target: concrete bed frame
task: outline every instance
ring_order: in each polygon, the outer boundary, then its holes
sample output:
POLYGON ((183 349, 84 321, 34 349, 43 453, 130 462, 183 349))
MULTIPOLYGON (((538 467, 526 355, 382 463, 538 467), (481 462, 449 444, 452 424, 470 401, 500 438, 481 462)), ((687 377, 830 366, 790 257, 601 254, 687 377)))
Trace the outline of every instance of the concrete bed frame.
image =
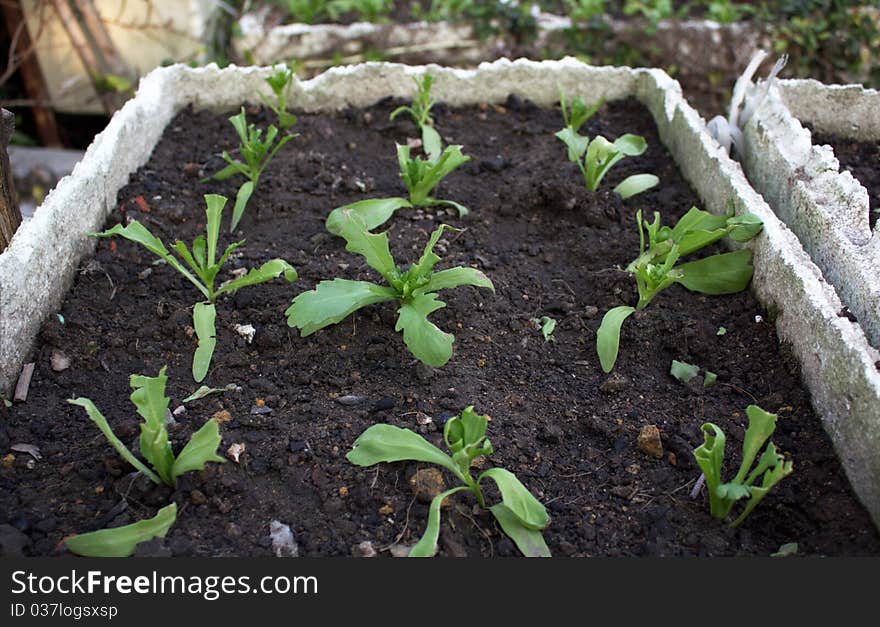
MULTIPOLYGON (((332 69, 308 81, 294 83, 290 106, 310 111, 369 105, 387 96, 411 98, 415 87, 410 77, 428 70, 436 76, 435 96, 452 105, 499 102, 512 93, 546 107, 556 104, 560 86, 569 94, 611 100, 635 97, 651 110, 661 138, 709 211, 724 213, 732 200, 738 211, 750 210, 764 221, 764 232, 748 245, 754 249, 754 292, 766 308, 778 312, 775 325, 782 340, 789 343, 802 366, 803 376, 854 489, 876 522, 880 524, 880 376, 874 365, 877 356, 858 325, 837 315, 843 304, 792 233, 748 183, 740 167, 703 132, 704 122, 683 98, 678 83, 659 70, 589 66, 570 58, 557 61, 501 60, 470 70, 374 63, 332 69)), ((61 182, 31 218, 22 225, 6 252, 0 255, 0 385, 8 391, 30 351, 42 320, 58 309, 82 259, 91 253, 95 242, 84 234, 100 229, 116 204, 116 194, 137 168, 145 163, 173 116, 187 106, 227 110, 255 100, 270 69, 207 66, 198 70, 179 65, 155 70, 142 80, 136 97, 124 106, 95 140, 72 174, 61 182)))

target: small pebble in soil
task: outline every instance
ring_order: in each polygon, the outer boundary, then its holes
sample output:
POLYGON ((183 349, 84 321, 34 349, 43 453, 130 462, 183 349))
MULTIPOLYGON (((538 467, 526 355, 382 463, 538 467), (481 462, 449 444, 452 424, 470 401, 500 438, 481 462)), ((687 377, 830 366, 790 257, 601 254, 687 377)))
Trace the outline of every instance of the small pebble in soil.
POLYGON ((335 399, 337 402, 345 406, 354 406, 359 404, 365 400, 365 397, 357 395, 343 395, 335 399))
POLYGON ((624 375, 617 373, 612 373, 600 386, 600 391, 606 394, 615 394, 628 388, 630 384, 630 380, 624 375))
POLYGON ((369 558, 376 557, 377 553, 371 541, 364 541, 352 547, 352 555, 355 557, 360 557, 369 558))
POLYGON ((288 525, 276 520, 272 520, 269 525, 269 537, 271 540, 271 544, 276 557, 298 557, 299 553, 299 548, 297 544, 293 533, 288 525))
POLYGON ((640 428, 640 432, 637 438, 637 448, 647 455, 656 459, 660 459, 664 456, 664 452, 662 444, 660 430, 654 425, 646 425, 640 428))
POLYGON ((70 359, 62 352, 58 350, 54 350, 51 355, 50 362, 52 370, 56 372, 61 372, 69 368, 71 364, 70 359))

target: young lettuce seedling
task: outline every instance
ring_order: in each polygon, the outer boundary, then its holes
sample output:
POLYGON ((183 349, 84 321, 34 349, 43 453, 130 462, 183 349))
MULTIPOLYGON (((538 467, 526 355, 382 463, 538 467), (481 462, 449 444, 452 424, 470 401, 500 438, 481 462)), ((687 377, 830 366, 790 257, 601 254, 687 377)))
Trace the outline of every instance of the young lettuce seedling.
POLYGON ((286 134, 277 141, 278 129, 273 125, 269 126, 264 140, 262 130, 246 123, 244 106, 239 114, 229 118, 240 139, 239 151, 245 162, 234 160, 226 150, 221 155, 228 165, 212 176, 215 180, 222 181, 238 174, 244 175, 248 180, 242 184, 237 193, 233 213, 230 232, 236 228, 243 214, 247 204, 258 183, 260 176, 276 153, 289 141, 299 135, 295 134, 286 134))
POLYGON ((206 202, 206 234, 194 238, 191 251, 184 242, 177 240, 172 248, 189 267, 191 272, 171 254, 161 241, 137 220, 132 220, 127 226, 117 225, 103 233, 91 234, 96 237, 109 237, 118 235, 143 246, 181 274, 196 287, 208 301, 194 304, 193 324, 198 340, 198 347, 194 355, 192 369, 194 380, 200 383, 206 376, 216 343, 215 320, 216 316, 215 301, 224 294, 230 294, 243 287, 263 283, 283 275, 289 283, 297 279, 295 268, 282 259, 273 259, 237 278, 223 284, 215 290, 214 282, 221 269, 233 251, 243 244, 244 240, 229 245, 217 260, 217 248, 222 212, 228 200, 222 196, 210 194, 204 197, 206 202))
POLYGON ((291 85, 295 74, 292 68, 283 67, 276 70, 273 64, 273 73, 264 80, 271 89, 275 97, 275 102, 272 102, 260 92, 259 96, 266 106, 270 108, 276 115, 278 119, 278 125, 280 129, 284 130, 296 124, 297 118, 295 115, 287 112, 287 101, 291 85))
POLYGON ((738 242, 747 242, 762 230, 762 221, 752 214, 718 216, 692 207, 673 227, 661 226, 659 213, 655 212, 653 223, 643 219, 641 210, 637 211, 636 217, 640 238, 640 255, 625 269, 636 278, 639 299, 636 307, 623 306, 612 308, 604 316, 597 334, 597 349, 603 371, 608 372, 612 370, 618 354, 620 330, 623 323, 634 311, 644 309, 657 294, 674 283, 678 283, 692 291, 714 295, 734 293, 744 290, 752 278, 751 251, 745 248, 732 253, 721 253, 691 262, 679 264, 680 258, 700 250, 726 236, 738 242), (648 237, 647 246, 645 240, 646 232, 648 237))
POLYGON ((544 507, 517 478, 512 472, 502 468, 492 468, 483 472, 475 480, 471 474, 471 464, 477 457, 491 455, 494 450, 486 436, 488 417, 475 413, 472 406, 465 409, 460 415, 449 419, 444 426, 444 441, 451 454, 447 454, 411 430, 385 424, 373 425, 361 434, 346 457, 353 464, 366 467, 382 462, 417 461, 432 463, 447 469, 464 484, 439 494, 430 502, 427 526, 422 538, 410 550, 409 557, 432 557, 436 552, 439 533, 441 507, 445 499, 458 491, 471 490, 481 508, 488 507, 480 484, 487 478, 494 480, 503 501, 487 508, 495 517, 501 527, 526 557, 550 557, 550 552, 540 531, 549 524, 549 517, 544 507))
POLYGON ((170 444, 166 427, 166 415, 170 399, 164 395, 167 381, 165 366, 155 378, 142 375, 131 375, 130 384, 133 390, 130 398, 144 422, 140 426, 139 451, 153 469, 149 468, 135 456, 114 434, 106 419, 90 399, 81 397, 67 402, 83 407, 111 444, 123 458, 155 483, 176 487, 177 477, 191 470, 202 470, 207 462, 226 462, 215 453, 221 441, 218 423, 210 418, 190 439, 176 458, 170 444))
MULTIPOLYGON (((560 92, 560 102, 566 127, 554 135, 566 145, 568 159, 580 168, 587 191, 596 191, 603 178, 612 167, 627 156, 638 156, 645 152, 647 145, 643 137, 631 134, 624 134, 612 142, 600 135, 591 139, 578 133, 579 129, 596 111, 602 102, 596 103, 588 108, 579 97, 572 101, 570 115, 567 109, 564 93, 560 92)), ((614 191, 625 199, 645 191, 658 184, 659 179, 653 174, 636 174, 628 177, 615 187, 614 191)))
POLYGON ((721 472, 724 459, 726 438, 722 430, 715 424, 708 422, 702 425, 704 443, 693 451, 696 461, 704 475, 709 494, 711 515, 721 520, 726 518, 736 501, 747 498, 744 509, 730 526, 735 528, 743 521, 775 485, 792 473, 793 463, 783 459, 772 442, 768 443, 753 469, 753 464, 761 448, 776 429, 777 415, 767 412, 755 405, 749 405, 746 410, 749 424, 743 441, 742 460, 738 472, 730 482, 722 483, 721 472), (759 485, 754 484, 760 479, 759 485))
POLYGON ((444 302, 437 300, 439 290, 464 285, 471 285, 488 289, 494 293, 494 285, 481 271, 468 267, 456 267, 436 272, 432 269, 441 259, 432 251, 445 230, 455 230, 443 224, 433 232, 419 261, 404 272, 395 262, 390 252, 387 233, 371 234, 359 215, 349 209, 337 213, 336 222, 338 232, 347 242, 346 250, 362 255, 368 265, 380 274, 388 285, 384 286, 365 281, 357 281, 338 278, 319 282, 315 289, 298 295, 286 312, 289 326, 298 328, 305 337, 324 327, 338 323, 352 313, 370 304, 397 300, 400 305, 395 331, 402 331, 404 342, 412 354, 423 363, 435 367, 444 366, 452 356, 453 335, 442 331, 428 320, 428 315, 446 306, 444 302))
POLYGON ((421 130, 423 150, 430 159, 436 161, 440 156, 442 149, 441 137, 433 127, 433 119, 429 113, 436 102, 431 93, 432 88, 435 78, 430 74, 425 74, 421 80, 416 77, 412 77, 417 89, 416 97, 411 105, 399 107, 392 112, 389 117, 392 121, 402 113, 407 113, 421 130))

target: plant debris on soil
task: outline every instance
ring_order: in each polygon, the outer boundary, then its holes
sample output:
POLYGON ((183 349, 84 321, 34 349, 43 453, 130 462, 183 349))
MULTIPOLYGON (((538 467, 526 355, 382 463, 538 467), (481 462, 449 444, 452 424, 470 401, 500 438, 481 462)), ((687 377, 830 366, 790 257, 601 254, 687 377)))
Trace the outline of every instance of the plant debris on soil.
MULTIPOLYGON (((397 101, 331 114, 298 113, 298 134, 268 165, 236 234, 226 234, 232 201, 226 212, 220 246, 246 238, 228 270, 282 257, 296 266, 301 279, 247 288, 218 303, 218 345, 205 385, 225 390, 181 405, 199 387, 190 376, 192 354, 191 307, 199 295, 181 276, 126 239, 99 240, 94 257, 85 261, 59 313, 45 321, 32 356, 36 366, 27 401, 8 408, 0 425, 0 530, 12 535, 26 555, 63 555, 63 537, 152 516, 172 499, 179 504, 179 517, 165 539, 143 544, 137 555, 267 556, 276 554, 269 526, 289 525, 299 556, 399 555, 423 534, 429 498, 443 481, 421 481, 426 464, 398 463, 362 469, 344 460, 354 441, 371 424, 384 422, 412 429, 440 445, 443 422, 469 405, 491 416, 488 435, 497 451, 491 460, 516 474, 547 507, 552 520, 544 535, 554 556, 769 555, 785 543, 798 542, 800 555, 880 555, 879 535, 852 491, 802 384, 796 362, 774 333, 773 313, 763 310, 750 292, 712 298, 672 286, 629 320, 622 333, 620 358, 612 375, 601 373, 594 335, 607 308, 637 302, 634 280, 621 269, 638 254, 635 209, 658 210, 669 225, 698 201, 660 141, 649 112, 636 101, 608 102, 581 132, 613 138, 628 131, 646 136, 649 150, 614 167, 597 193, 590 194, 553 133, 562 127, 561 114, 512 97, 502 105, 433 109, 436 126, 447 143, 460 143, 474 160, 445 179, 439 194, 471 208, 464 220, 444 210, 400 210, 387 225, 394 258, 414 262, 431 230, 442 220, 464 230, 446 234, 437 247, 442 267, 473 265, 493 279, 497 295, 470 287, 446 291, 432 322, 456 335, 454 357, 439 370, 415 362, 394 329, 395 306, 374 305, 304 339, 287 326, 283 313, 294 295, 332 277, 376 279, 373 272, 323 227, 332 208, 366 198, 404 195, 393 146, 419 134, 409 120, 387 121, 397 101), (128 398, 130 373, 153 375, 167 363, 175 450, 211 416, 221 422, 221 453, 231 460, 181 477, 176 491, 135 477, 80 408, 64 402, 79 395, 92 398, 124 442, 134 443, 139 421, 128 398), (744 410, 751 402, 780 415, 773 442, 794 461, 794 470, 736 530, 710 517, 706 493, 689 496, 700 474, 690 452, 702 442, 700 423, 712 420, 728 434, 726 476, 735 473, 746 422, 744 410), (624 176, 648 171, 661 177, 658 187, 624 202, 610 191, 624 176), (718 374, 715 386, 682 384, 669 374, 673 358, 718 374), (531 321, 546 315, 558 320, 553 342, 546 342, 531 321), (17 443, 38 446, 42 460, 8 450, 17 443), (62 351, 70 367, 53 371, 51 354, 62 351), (255 327, 252 344, 233 330, 236 324, 255 327)), ((233 197, 241 181, 199 182, 223 166, 220 154, 238 142, 225 113, 184 110, 171 122, 148 163, 132 176, 106 226, 135 217, 168 243, 203 232, 205 192, 233 197)), ((441 526, 440 555, 505 556, 518 554, 512 543, 468 495, 451 497, 441 526)), ((274 116, 251 107, 248 120, 266 126, 274 116)))
POLYGON ((830 145, 841 166, 841 170, 847 170, 867 189, 869 200, 870 222, 872 231, 880 217, 880 142, 861 142, 813 132, 813 143, 817 145, 830 145))

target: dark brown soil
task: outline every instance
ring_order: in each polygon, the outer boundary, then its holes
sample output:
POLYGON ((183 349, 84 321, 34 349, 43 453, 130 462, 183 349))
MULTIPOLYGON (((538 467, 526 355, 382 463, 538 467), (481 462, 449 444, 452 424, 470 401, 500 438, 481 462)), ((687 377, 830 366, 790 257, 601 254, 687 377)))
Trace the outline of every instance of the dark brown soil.
POLYGON ((813 133, 813 143, 820 145, 830 145, 841 166, 841 170, 847 170, 868 190, 870 214, 870 222, 872 230, 880 217, 880 142, 861 142, 820 134, 813 133))
MULTIPOLYGON (((670 222, 698 201, 661 144, 648 112, 634 101, 606 105, 584 131, 614 137, 625 132, 642 133, 650 146, 644 156, 622 161, 597 194, 586 194, 554 133, 561 125, 560 113, 512 99, 503 106, 436 109, 436 123, 448 143, 461 143, 474 160, 443 183, 440 195, 465 203, 473 212, 463 220, 447 214, 404 210, 388 224, 393 251, 402 263, 416 260, 429 232, 442 220, 466 229, 441 241, 442 267, 465 264, 480 267, 494 280, 498 295, 467 287, 442 293, 448 305, 431 319, 456 335, 455 356, 442 370, 419 366, 393 330, 394 306, 373 306, 303 340, 287 326, 282 314, 295 294, 331 277, 377 279, 367 267, 324 230, 323 219, 332 208, 358 199, 402 195, 393 144, 416 135, 410 121, 387 122, 394 102, 332 115, 300 115, 300 134, 270 164, 234 238, 223 232, 222 242, 248 238, 232 266, 251 266, 280 255, 299 268, 300 281, 248 288, 218 304, 218 348, 206 383, 216 388, 235 383, 241 389, 191 403, 170 433, 177 449, 202 422, 224 409, 232 419, 221 426, 224 453, 234 442, 247 446, 241 459, 184 476, 175 492, 136 480, 81 409, 63 401, 81 395, 93 398, 124 442, 136 439, 138 419, 128 399, 130 373, 154 374, 167 363, 172 410, 197 387, 189 374, 194 341, 187 332, 196 292, 181 277, 130 242, 101 240, 94 258, 85 263, 59 314, 46 322, 32 357, 37 365, 27 402, 5 410, 0 454, 18 442, 39 445, 44 458, 29 467, 28 454, 16 453, 0 467, 0 520, 27 533, 33 554, 56 554, 62 537, 150 516, 171 498, 180 504, 178 520, 164 541, 145 554, 247 556, 270 554, 268 524, 277 519, 293 527, 303 556, 347 555, 363 540, 380 549, 417 540, 425 526, 427 504, 414 499, 408 481, 421 464, 397 463, 364 470, 343 458, 357 436, 371 424, 384 422, 411 428, 439 443, 438 424, 471 403, 492 417, 488 433, 496 450, 489 463, 510 468, 546 504, 553 519, 544 534, 554 555, 767 555, 791 541, 807 555, 880 555, 879 535, 855 499, 799 378, 798 366, 775 335, 771 317, 749 293, 709 298, 673 286, 626 324, 617 369, 610 378, 601 372, 595 352, 595 332, 605 309, 636 300, 633 280, 620 270, 638 251, 632 215, 637 207, 660 210, 670 222), (733 474, 745 423, 743 409, 753 401, 781 415, 774 442, 794 460, 795 470, 736 531, 709 516, 705 491, 694 501, 688 495, 699 473, 691 457, 705 419, 718 423, 729 436, 727 472, 733 474), (624 204, 609 191, 623 176, 642 171, 659 174, 661 186, 624 204), (684 386, 668 374, 672 358, 693 363, 719 374, 714 388, 684 386), (640 428, 658 425, 666 453, 656 461, 635 448, 640 428), (529 321, 546 314, 560 321, 553 342, 545 342, 529 321), (72 367, 59 373, 49 368, 54 349, 69 355, 72 367), (252 346, 230 330, 236 322, 257 327, 252 346)), ((173 120, 149 161, 121 192, 108 224, 135 217, 168 242, 178 237, 189 241, 204 228, 203 194, 214 191, 233 198, 238 182, 200 183, 200 177, 221 167, 220 151, 233 148, 234 133, 224 114, 184 111, 173 120)), ((517 551, 468 496, 457 495, 444 514, 441 555, 512 556, 517 551)), ((252 109, 249 119, 267 123, 266 113, 252 109)))

